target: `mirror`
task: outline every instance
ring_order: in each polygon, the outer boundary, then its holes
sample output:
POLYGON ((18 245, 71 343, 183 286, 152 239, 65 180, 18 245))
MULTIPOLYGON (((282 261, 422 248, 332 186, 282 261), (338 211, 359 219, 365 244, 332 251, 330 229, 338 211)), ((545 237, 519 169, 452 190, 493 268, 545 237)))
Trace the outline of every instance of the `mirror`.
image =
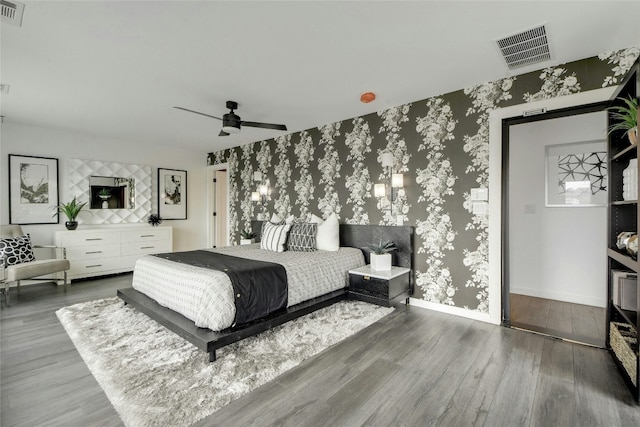
POLYGON ((144 222, 151 212, 151 190, 152 182, 150 166, 91 160, 69 159, 67 167, 69 190, 69 200, 73 197, 77 197, 78 202, 89 202, 90 214, 80 214, 77 221, 83 224, 102 224, 135 223, 144 222))
POLYGON ((90 209, 135 209, 135 178, 115 177, 90 176, 89 182, 90 186, 90 209))

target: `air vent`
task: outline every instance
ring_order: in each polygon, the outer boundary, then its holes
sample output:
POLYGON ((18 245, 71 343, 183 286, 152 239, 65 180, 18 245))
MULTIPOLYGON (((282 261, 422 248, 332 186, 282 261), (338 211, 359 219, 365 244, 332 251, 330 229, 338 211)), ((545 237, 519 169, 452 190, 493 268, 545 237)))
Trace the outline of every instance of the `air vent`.
POLYGON ((4 0, 0 0, 0 12, 1 22, 10 24, 18 26, 22 26, 22 21, 24 8, 24 4, 17 2, 11 2, 4 0))
POLYGON ((504 57, 509 69, 514 69, 529 65, 546 61, 551 58, 545 26, 541 25, 497 40, 497 44, 501 52, 504 57))

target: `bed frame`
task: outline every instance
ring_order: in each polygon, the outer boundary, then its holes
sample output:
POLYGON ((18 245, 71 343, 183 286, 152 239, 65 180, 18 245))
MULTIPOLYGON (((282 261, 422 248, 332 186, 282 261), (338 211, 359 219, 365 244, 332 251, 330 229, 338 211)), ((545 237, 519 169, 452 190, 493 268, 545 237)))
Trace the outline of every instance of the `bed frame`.
MULTIPOLYGON (((118 290, 117 294, 125 303, 132 306, 193 344, 198 348, 207 352, 209 362, 215 361, 217 349, 262 332, 289 321, 348 298, 347 288, 338 290, 275 312, 259 320, 218 332, 195 326, 195 323, 180 314, 160 305, 152 299, 130 287, 118 290)), ((369 244, 382 239, 392 240, 399 249, 393 255, 393 264, 411 269, 410 278, 410 290, 406 297, 406 301, 413 292, 414 282, 413 253, 414 231, 412 226, 389 226, 340 224, 340 246, 364 248, 369 244)), ((252 229, 260 236, 262 221, 252 221, 252 229)), ((363 249, 365 260, 369 264, 369 252, 363 249)))

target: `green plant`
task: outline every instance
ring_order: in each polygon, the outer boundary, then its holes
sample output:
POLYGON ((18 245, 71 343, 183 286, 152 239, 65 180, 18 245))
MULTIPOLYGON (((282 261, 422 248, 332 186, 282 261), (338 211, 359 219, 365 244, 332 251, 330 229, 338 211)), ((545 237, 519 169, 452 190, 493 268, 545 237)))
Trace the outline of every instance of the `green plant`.
POLYGON ((390 253, 395 251, 398 249, 392 241, 388 240, 383 241, 381 238, 377 244, 373 243, 367 245, 367 249, 368 249, 373 253, 380 255, 390 253))
POLYGON ((110 190, 106 188, 102 188, 98 193, 99 196, 107 197, 111 196, 111 192, 110 190))
POLYGON ((257 237, 257 235, 256 233, 249 230, 242 230, 241 233, 242 238, 245 239, 252 239, 256 237, 257 237))
POLYGON ((624 130, 625 132, 636 127, 637 127, 638 113, 638 99, 630 96, 627 98, 616 98, 619 100, 623 101, 625 105, 620 105, 607 108, 611 113, 611 118, 614 122, 609 129, 609 134, 618 130, 624 130))
POLYGON ((67 203, 60 203, 59 206, 53 207, 57 211, 51 216, 55 216, 58 212, 62 212, 68 219, 70 221, 75 221, 77 217, 82 210, 87 204, 89 202, 78 203, 75 196, 72 201, 67 203))

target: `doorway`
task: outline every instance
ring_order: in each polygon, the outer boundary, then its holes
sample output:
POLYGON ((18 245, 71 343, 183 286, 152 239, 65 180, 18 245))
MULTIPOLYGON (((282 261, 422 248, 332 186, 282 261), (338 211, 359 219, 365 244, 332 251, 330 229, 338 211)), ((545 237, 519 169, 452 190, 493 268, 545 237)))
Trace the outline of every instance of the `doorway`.
POLYGON ((606 247, 606 131, 607 127, 606 102, 595 105, 576 107, 532 117, 510 119, 503 122, 503 190, 505 204, 503 209, 504 257, 504 323, 510 326, 599 347, 605 347, 607 282, 606 267, 602 248, 606 247))
POLYGON ((229 208, 228 185, 228 169, 226 164, 218 164, 220 165, 209 166, 207 172, 208 215, 207 228, 207 246, 211 248, 225 247, 229 245, 228 224, 229 208))

